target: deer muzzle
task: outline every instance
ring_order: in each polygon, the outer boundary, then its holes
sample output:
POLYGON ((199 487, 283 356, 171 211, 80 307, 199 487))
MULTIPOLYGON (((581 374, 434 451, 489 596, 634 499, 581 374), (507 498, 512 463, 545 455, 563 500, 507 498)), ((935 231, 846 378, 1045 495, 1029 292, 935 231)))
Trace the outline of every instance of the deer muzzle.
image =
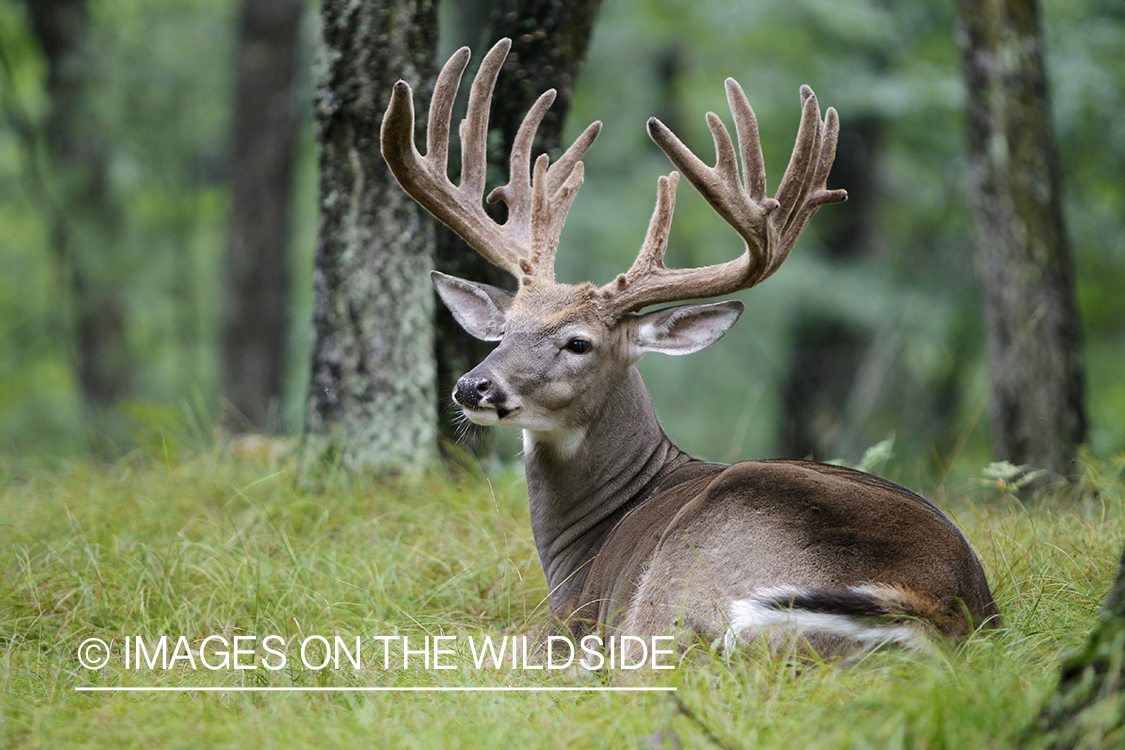
POLYGON ((495 410, 497 419, 503 419, 512 411, 505 406, 506 398, 505 394, 492 379, 477 374, 473 371, 460 378, 456 383, 453 394, 454 401, 465 410, 472 420, 473 412, 495 410))
POLYGON ((456 402, 463 407, 477 408, 481 402, 491 394, 493 386, 489 379, 481 377, 471 377, 467 375, 462 377, 457 381, 453 395, 456 402))

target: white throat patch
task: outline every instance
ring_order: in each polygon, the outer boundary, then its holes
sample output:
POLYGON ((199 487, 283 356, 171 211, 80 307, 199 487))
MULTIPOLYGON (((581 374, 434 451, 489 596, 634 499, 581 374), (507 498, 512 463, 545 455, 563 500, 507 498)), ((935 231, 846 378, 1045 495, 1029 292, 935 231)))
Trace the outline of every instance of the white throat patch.
POLYGON ((539 445, 549 449, 560 458, 569 459, 577 455, 584 444, 587 431, 583 428, 546 431, 523 429, 524 457, 531 456, 539 445))

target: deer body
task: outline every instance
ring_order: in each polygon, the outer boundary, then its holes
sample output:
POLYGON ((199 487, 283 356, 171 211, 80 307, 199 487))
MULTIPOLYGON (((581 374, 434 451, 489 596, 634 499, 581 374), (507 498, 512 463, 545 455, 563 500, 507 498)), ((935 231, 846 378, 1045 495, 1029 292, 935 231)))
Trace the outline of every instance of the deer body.
POLYGON ((713 169, 704 165, 655 119, 648 124, 653 138, 746 242, 746 252, 736 260, 700 269, 667 269, 663 263, 678 174, 660 178, 656 210, 636 263, 607 286, 558 284, 553 279, 553 262, 563 221, 582 179, 581 157, 601 127, 594 123, 553 166, 542 155, 530 169, 530 140, 554 93, 549 91, 535 104, 515 140, 510 182, 489 196, 509 203, 509 221, 497 225, 482 212, 484 143, 489 98, 508 45, 502 41, 486 57, 475 80, 462 130, 462 186, 453 186, 445 174, 450 109, 469 51, 459 51, 444 68, 435 87, 425 158, 415 150, 409 86, 398 83, 382 127, 383 153, 405 189, 486 257, 521 280, 517 293, 432 272, 440 296, 469 334, 500 343, 482 363, 458 380, 453 396, 471 422, 523 429, 532 530, 550 590, 550 608, 577 636, 595 630, 645 637, 683 632, 722 638, 727 645, 762 636, 778 647, 798 635, 823 654, 890 641, 920 647, 928 633, 962 635, 999 617, 979 561, 958 529, 934 506, 905 488, 860 472, 805 461, 762 461, 723 465, 698 461, 678 449, 663 432, 635 364, 648 351, 682 356, 713 344, 737 320, 744 306, 735 300, 641 312, 648 304, 724 294, 753 285, 775 272, 818 207, 846 197, 823 186, 834 156, 837 121, 832 109, 822 123, 812 90, 802 88, 803 116, 797 146, 776 198, 766 198, 756 120, 738 85, 728 79, 727 90, 739 137, 743 175, 740 180, 733 145, 719 118, 709 115, 719 160, 713 169))

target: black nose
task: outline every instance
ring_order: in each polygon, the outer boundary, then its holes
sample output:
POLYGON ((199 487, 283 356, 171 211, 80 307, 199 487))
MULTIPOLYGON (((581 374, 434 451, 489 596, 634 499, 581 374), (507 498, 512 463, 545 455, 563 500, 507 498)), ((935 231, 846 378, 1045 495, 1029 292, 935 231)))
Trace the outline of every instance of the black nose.
POLYGON ((463 376, 457 381, 454 391, 454 400, 462 406, 477 407, 481 401, 489 396, 492 390, 492 383, 488 378, 463 376))

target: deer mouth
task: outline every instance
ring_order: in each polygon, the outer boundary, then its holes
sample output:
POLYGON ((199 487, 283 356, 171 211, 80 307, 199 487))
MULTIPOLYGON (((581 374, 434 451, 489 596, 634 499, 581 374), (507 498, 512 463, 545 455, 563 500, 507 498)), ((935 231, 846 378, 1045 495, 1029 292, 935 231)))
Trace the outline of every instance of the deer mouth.
POLYGON ((509 408, 500 405, 483 402, 476 405, 461 404, 462 411, 469 420, 477 424, 488 425, 497 423, 518 412, 520 407, 509 408))

